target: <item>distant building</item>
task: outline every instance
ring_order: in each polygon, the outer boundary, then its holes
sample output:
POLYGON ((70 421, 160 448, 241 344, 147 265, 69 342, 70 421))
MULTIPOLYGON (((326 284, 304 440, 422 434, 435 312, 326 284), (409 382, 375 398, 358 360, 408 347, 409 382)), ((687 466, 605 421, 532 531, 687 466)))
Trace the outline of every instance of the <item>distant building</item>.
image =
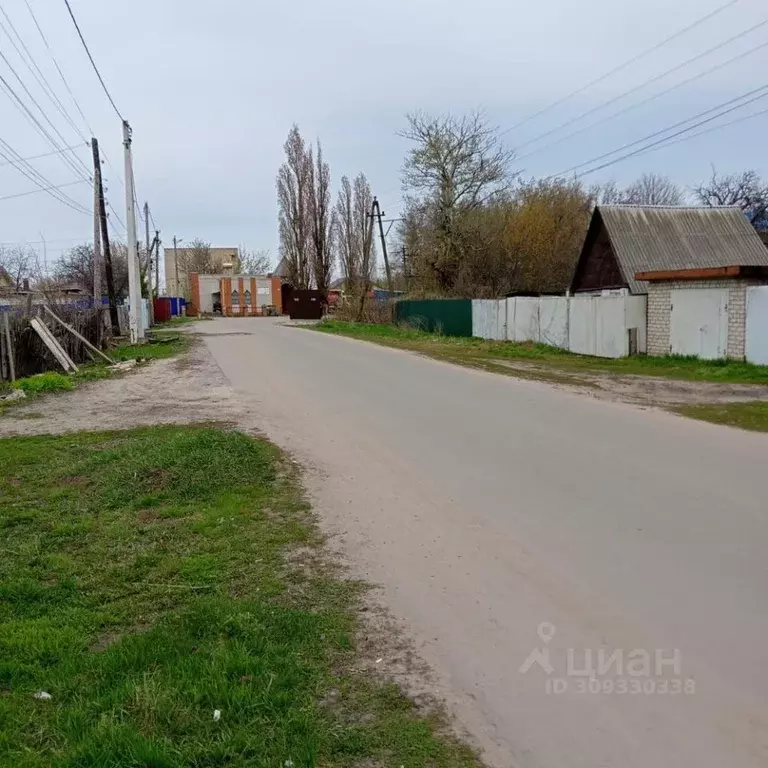
MULTIPOLYGON (((195 249, 166 247, 164 253, 166 296, 180 296, 190 300, 190 292, 189 275, 193 272, 201 272, 199 266, 195 265, 195 249)), ((239 248, 235 247, 211 247, 209 251, 209 270, 211 274, 231 273, 239 271, 240 266, 239 248)))
POLYGON ((218 314, 226 316, 255 316, 282 313, 282 295, 280 278, 251 275, 216 274, 218 275, 190 273, 190 295, 187 307, 187 314, 191 316, 218 314))

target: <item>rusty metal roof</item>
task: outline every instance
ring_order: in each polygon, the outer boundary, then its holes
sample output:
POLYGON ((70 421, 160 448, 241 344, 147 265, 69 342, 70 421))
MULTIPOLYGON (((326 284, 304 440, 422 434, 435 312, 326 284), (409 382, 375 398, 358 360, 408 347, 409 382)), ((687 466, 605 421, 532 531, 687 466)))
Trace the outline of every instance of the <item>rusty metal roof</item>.
POLYGON ((622 272, 633 293, 648 293, 648 283, 634 279, 637 272, 663 271, 738 266, 768 266, 768 249, 740 208, 626 206, 599 206, 596 211, 601 216, 610 238, 622 272))

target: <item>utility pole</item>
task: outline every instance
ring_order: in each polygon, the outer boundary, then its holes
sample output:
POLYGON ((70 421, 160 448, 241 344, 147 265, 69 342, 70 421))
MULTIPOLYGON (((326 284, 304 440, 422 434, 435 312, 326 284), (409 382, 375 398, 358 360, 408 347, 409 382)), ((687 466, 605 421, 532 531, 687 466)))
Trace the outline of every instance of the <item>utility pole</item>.
POLYGON ((153 298, 152 284, 151 246, 150 240, 149 225, 149 207, 148 202, 145 202, 144 207, 145 231, 146 255, 146 269, 148 293, 150 300, 153 298))
POLYGON ((110 320, 113 336, 119 336, 120 332, 110 248, 107 216, 103 188, 100 157, 97 138, 91 139, 94 167, 94 179, 98 188, 99 206, 99 217, 101 225, 101 239, 104 261, 110 313, 110 320))
POLYGON ((391 270, 389 262, 385 235, 383 227, 382 217, 383 215, 377 198, 374 196, 372 216, 377 216, 382 247, 382 251, 384 260, 387 280, 387 287, 390 294, 393 290, 393 286, 391 270))
POLYGON ((96 173, 94 173, 94 206, 93 237, 94 241, 93 252, 93 292, 94 308, 97 310, 99 334, 99 341, 101 333, 101 311, 100 313, 102 294, 102 266, 101 243, 100 225, 99 196, 100 192, 99 187, 99 179, 96 173))
POLYGON ((134 189, 131 148, 131 129, 127 121, 123 121, 123 136, 125 171, 126 213, 128 260, 129 294, 129 319, 131 344, 135 344, 145 337, 141 313, 141 302, 140 281, 137 248, 135 210, 134 201, 135 193, 134 189))
POLYGON ((160 275, 160 247, 161 243, 160 238, 160 231, 156 229, 155 234, 155 275, 156 297, 159 297, 160 275))
MULTIPOLYGON (((174 256, 175 278, 175 291, 177 298, 179 295, 179 275, 178 262, 177 245, 178 243, 177 238, 174 234, 173 240, 174 256)), ((167 281, 167 274, 166 279, 167 281)))

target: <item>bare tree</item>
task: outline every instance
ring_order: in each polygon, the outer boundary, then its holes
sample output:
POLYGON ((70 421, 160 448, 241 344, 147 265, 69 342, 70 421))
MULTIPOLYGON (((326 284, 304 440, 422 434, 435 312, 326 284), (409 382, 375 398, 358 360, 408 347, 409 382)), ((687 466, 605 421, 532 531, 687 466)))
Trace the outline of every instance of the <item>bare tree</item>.
POLYGON ((668 178, 654 173, 644 174, 638 179, 623 190, 613 181, 591 187, 589 193, 596 205, 633 205, 678 206, 683 205, 685 201, 685 195, 682 189, 668 178))
POLYGON ((694 190, 694 193, 701 204, 712 207, 719 206, 735 206, 741 208, 751 223, 756 227, 765 223, 768 218, 768 184, 765 184, 755 170, 749 170, 739 173, 720 175, 713 166, 711 179, 694 190))
POLYGON ((334 239, 338 254, 341 271, 348 290, 352 290, 358 283, 360 274, 362 249, 362 242, 359 232, 356 227, 353 187, 348 177, 343 175, 334 211, 334 239))
POLYGON ((217 268, 212 255, 211 244, 200 239, 195 239, 191 241, 187 247, 178 250, 178 255, 179 265, 189 277, 190 273, 210 274, 215 273, 217 268))
POLYGON ((265 275, 270 273, 272 262, 271 254, 268 249, 250 250, 241 245, 239 251, 240 270, 243 274, 254 275, 265 275))
POLYGON ((355 179, 353 189, 353 208, 355 227, 358 234, 357 240, 361 243, 360 259, 359 306, 357 319, 359 323, 363 319, 366 297, 371 288, 376 268, 376 257, 373 239, 373 217, 372 213, 373 197, 370 185, 365 175, 361 173, 355 179))
POLYGON ((28 246, 5 247, 0 245, 0 266, 8 276, 11 290, 18 292, 24 288, 25 281, 29 282, 39 276, 39 262, 38 253, 32 248, 28 246))
POLYGON ((310 220, 308 209, 312 165, 306 145, 300 133, 298 126, 294 125, 284 146, 286 159, 279 169, 277 180, 278 216, 281 257, 285 258, 288 272, 288 280, 297 288, 308 288, 311 280, 310 248, 311 236, 310 220))
POLYGON ((333 222, 334 214, 332 208, 330 186, 331 182, 330 165, 324 161, 322 147, 318 140, 316 162, 314 161, 312 147, 308 152, 309 180, 309 199, 308 212, 310 219, 311 243, 311 265, 315 286, 323 295, 327 296, 334 261, 333 244, 334 227, 333 222))
MULTIPOLYGON (((78 285, 91 296, 93 292, 94 271, 93 266, 93 244, 85 243, 74 247, 64 254, 57 263, 54 270, 54 277, 60 282, 78 285)), ((116 295, 120 298, 127 296, 128 286, 127 247, 122 243, 111 241, 111 257, 116 295)))
POLYGON ((654 173, 644 174, 636 181, 626 188, 621 195, 621 203, 629 205, 678 206, 683 205, 685 196, 682 190, 668 178, 654 173))
POLYGON ((489 125, 484 115, 477 112, 467 116, 457 117, 451 115, 435 117, 419 112, 407 116, 408 128, 398 134, 414 143, 406 158, 402 171, 403 188, 421 197, 426 196, 436 203, 445 215, 461 206, 479 204, 493 194, 508 188, 511 180, 510 165, 514 154, 502 145, 495 128, 489 125))

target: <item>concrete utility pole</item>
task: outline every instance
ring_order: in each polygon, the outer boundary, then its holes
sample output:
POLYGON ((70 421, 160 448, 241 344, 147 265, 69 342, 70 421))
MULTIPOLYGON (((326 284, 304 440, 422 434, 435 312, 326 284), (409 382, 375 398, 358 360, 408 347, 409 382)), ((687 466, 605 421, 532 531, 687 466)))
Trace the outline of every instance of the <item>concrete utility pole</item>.
POLYGON ((161 243, 160 238, 160 231, 156 229, 155 234, 155 275, 156 297, 159 297, 160 293, 159 289, 160 285, 160 247, 161 243))
MULTIPOLYGON (((183 242, 184 239, 178 240, 175 234, 173 238, 174 256, 175 278, 175 292, 177 297, 180 296, 179 285, 179 275, 178 260, 177 247, 179 242, 183 242)), ((167 281, 167 274, 166 279, 167 281)))
POLYGON ((94 179, 98 187, 99 207, 99 215, 101 226, 101 241, 103 253, 110 312, 110 320, 113 336, 119 336, 120 332, 113 273, 108 228, 108 223, 103 188, 98 141, 95 137, 91 139, 94 167, 94 179))
POLYGON ((393 287, 391 271, 388 256, 385 233, 384 232, 382 218, 383 215, 377 198, 374 196, 372 217, 373 215, 377 216, 382 247, 382 251, 384 260, 387 280, 387 287, 390 294, 393 290, 393 287))
POLYGON ((129 322, 131 343, 135 344, 144 338, 144 329, 142 320, 141 305, 140 278, 137 249, 135 209, 134 200, 135 195, 133 177, 131 146, 131 129, 127 121, 123 121, 123 135, 125 170, 126 212, 129 290, 129 322))

